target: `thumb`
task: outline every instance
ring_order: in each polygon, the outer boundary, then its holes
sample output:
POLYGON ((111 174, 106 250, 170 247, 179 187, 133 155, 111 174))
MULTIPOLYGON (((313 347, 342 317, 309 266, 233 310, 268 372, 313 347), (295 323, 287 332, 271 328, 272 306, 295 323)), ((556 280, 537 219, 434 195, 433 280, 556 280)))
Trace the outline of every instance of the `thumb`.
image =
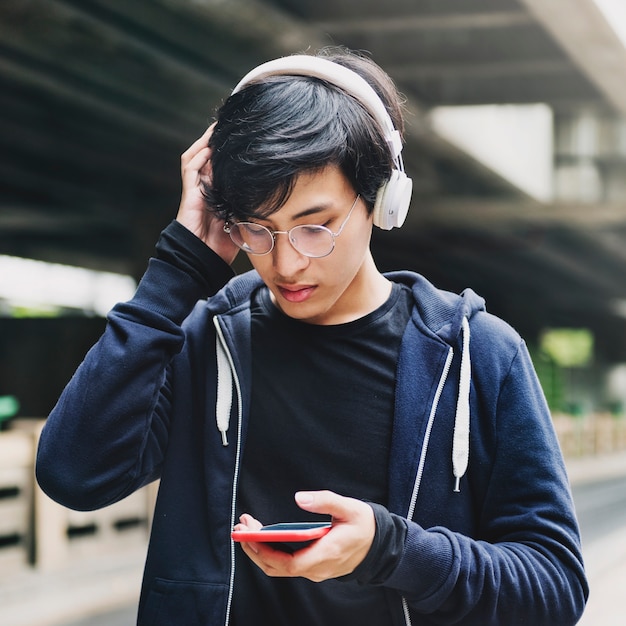
POLYGON ((295 500, 299 507, 308 512, 331 515, 334 520, 342 520, 349 516, 352 508, 350 504, 354 501, 350 498, 346 498, 328 490, 324 491, 304 491, 295 493, 295 500))

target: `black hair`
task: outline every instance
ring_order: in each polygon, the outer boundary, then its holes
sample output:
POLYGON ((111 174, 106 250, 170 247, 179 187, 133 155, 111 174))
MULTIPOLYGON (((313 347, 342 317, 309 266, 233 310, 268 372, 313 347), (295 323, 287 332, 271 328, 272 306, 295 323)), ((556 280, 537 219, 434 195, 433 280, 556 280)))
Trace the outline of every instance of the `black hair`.
MULTIPOLYGON (((393 165, 391 153, 378 124, 364 106, 341 89, 323 80, 311 77, 283 75, 269 77, 260 82, 250 84, 228 98, 217 112, 217 122, 209 143, 212 150, 212 185, 204 189, 209 207, 225 220, 267 216, 279 209, 288 199, 299 174, 319 171, 330 165, 338 166, 371 211, 379 188, 389 178, 393 165)), ((333 48, 320 51, 319 56, 348 67, 366 79, 382 99, 397 129, 403 131, 400 99, 390 78, 369 58, 346 50, 333 48)))

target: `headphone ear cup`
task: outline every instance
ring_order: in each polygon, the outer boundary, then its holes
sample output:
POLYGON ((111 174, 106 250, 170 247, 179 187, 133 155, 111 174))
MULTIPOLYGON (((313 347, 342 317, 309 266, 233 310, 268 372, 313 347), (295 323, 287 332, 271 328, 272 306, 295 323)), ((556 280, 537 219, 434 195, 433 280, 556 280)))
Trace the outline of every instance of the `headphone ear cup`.
POLYGON ((389 180, 379 188, 374 206, 373 217, 373 224, 384 230, 390 230, 395 227, 401 227, 405 220, 408 212, 412 191, 412 180, 402 171, 394 169, 389 180))

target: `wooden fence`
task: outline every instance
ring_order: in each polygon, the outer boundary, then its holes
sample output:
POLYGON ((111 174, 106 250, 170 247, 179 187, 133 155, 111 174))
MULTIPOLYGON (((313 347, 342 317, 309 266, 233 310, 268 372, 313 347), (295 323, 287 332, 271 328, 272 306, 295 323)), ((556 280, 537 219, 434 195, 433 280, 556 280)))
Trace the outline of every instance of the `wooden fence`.
POLYGON ((39 420, 24 420, 12 430, 0 433, 0 580, 20 568, 33 567, 50 570, 67 566, 78 560, 102 554, 122 553, 130 548, 147 543, 157 487, 156 483, 136 492, 122 501, 94 512, 76 512, 59 505, 46 496, 36 484, 34 473, 34 461, 38 438, 43 422, 39 420))
POLYGON ((626 451, 626 417, 619 417, 609 414, 595 414, 583 417, 575 417, 559 414, 553 416, 553 420, 563 453, 566 458, 574 458, 592 456, 626 451))

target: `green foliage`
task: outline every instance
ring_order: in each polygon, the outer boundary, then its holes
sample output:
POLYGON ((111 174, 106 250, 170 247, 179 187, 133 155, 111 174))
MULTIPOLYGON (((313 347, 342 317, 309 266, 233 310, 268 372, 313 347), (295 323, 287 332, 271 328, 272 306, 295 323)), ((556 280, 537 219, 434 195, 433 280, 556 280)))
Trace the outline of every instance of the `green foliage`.
POLYGON ((580 417, 585 411, 579 402, 574 402, 568 397, 567 388, 567 380, 572 368, 583 368, 591 365, 593 358, 594 339, 592 333, 586 329, 578 329, 565 328, 561 329, 548 329, 541 334, 538 346, 530 350, 533 362, 549 406, 552 411, 562 412, 580 417))
POLYGON ((574 329, 566 328, 564 329, 549 329, 543 332, 540 339, 540 347, 542 351, 549 356, 553 362, 562 367, 582 367, 587 365, 592 361, 594 342, 593 334, 588 329, 574 329))
POLYGON ((18 413, 20 405, 18 400, 13 396, 7 395, 5 396, 0 396, 0 423, 9 419, 13 417, 18 413))

